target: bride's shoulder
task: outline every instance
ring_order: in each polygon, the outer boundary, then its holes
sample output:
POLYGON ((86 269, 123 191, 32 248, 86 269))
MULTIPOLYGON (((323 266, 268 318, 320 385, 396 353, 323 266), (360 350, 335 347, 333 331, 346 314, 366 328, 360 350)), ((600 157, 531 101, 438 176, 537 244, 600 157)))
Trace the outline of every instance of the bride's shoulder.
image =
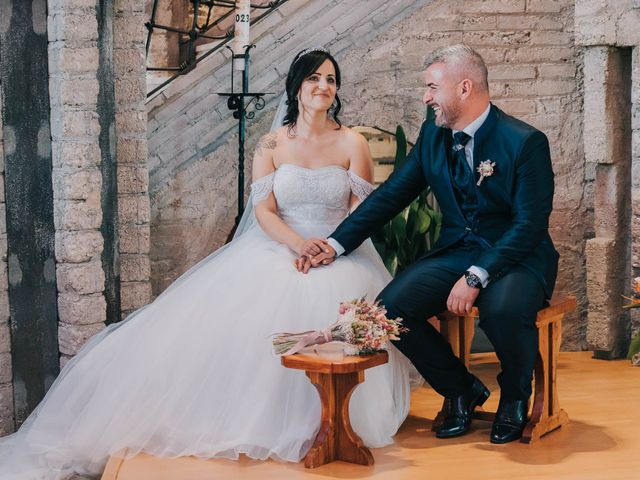
POLYGON ((368 143, 365 137, 360 133, 346 126, 342 125, 339 130, 340 135, 343 142, 343 146, 358 150, 364 147, 368 147, 368 143))

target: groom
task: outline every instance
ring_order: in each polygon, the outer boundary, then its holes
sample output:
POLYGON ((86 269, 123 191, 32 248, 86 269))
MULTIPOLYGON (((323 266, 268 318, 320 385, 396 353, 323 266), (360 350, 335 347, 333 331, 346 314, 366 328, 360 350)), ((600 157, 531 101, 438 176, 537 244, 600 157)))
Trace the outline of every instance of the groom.
POLYGON ((489 397, 489 391, 458 359, 445 339, 425 320, 447 309, 457 314, 468 313, 475 303, 480 310, 480 324, 495 348, 502 370, 498 377, 502 395, 489 440, 494 443, 506 443, 520 438, 526 422, 537 343, 536 314, 551 296, 556 279, 558 256, 548 233, 548 221, 552 208, 554 186, 548 141, 545 135, 531 126, 506 114, 490 103, 486 66, 480 55, 466 45, 455 45, 437 50, 427 58, 425 75, 426 91, 422 101, 435 110, 435 120, 424 122, 416 144, 403 166, 365 200, 330 236, 325 251, 311 260, 313 266, 330 264, 337 256, 348 254, 360 245, 372 232, 395 216, 429 185, 442 211, 443 221, 440 237, 432 250, 397 276, 378 296, 392 318, 401 316, 409 329, 396 344, 437 392, 445 397, 445 420, 435 434, 440 438, 456 437, 469 431, 472 411, 489 397))

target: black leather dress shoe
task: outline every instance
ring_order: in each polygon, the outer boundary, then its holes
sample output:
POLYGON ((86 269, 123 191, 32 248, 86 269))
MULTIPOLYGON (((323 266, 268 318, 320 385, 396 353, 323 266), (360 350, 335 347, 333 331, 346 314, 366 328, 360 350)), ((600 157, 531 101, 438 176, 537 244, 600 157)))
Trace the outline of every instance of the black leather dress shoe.
POLYGON ((527 422, 528 400, 505 400, 501 399, 498 408, 491 432, 490 437, 491 443, 502 444, 510 442, 521 438, 522 434, 527 422))
POLYGON ((482 382, 475 376, 473 383, 470 389, 463 394, 455 397, 445 398, 444 409, 445 418, 436 432, 436 438, 450 438, 459 436, 464 434, 469 430, 471 421, 471 416, 475 408, 482 405, 488 399, 490 392, 482 382))

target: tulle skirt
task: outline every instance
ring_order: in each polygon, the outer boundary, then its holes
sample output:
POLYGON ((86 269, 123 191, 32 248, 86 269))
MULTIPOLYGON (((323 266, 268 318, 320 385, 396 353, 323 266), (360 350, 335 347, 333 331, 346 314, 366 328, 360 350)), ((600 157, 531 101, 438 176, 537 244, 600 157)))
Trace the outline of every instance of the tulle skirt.
MULTIPOLYGON (((348 256, 339 257, 332 265, 314 269, 304 276, 293 267, 295 256, 288 248, 269 239, 259 227, 254 227, 234 242, 208 257, 182 276, 152 303, 97 335, 67 364, 41 403, 16 434, 0 439, 0 479, 63 479, 73 474, 100 475, 110 455, 125 449, 130 457, 142 451, 158 457, 198 456, 203 458, 222 457, 234 459, 241 453, 256 459, 300 460, 308 451, 319 427, 320 409, 318 394, 303 372, 284 368, 272 352, 270 334, 324 328, 335 320, 339 302, 363 296, 373 299, 391 278, 369 240, 348 256)), ((415 372, 404 356, 391 346, 389 363, 366 371, 365 382, 355 389, 350 405, 351 424, 367 446, 376 447, 387 445, 409 412, 409 376, 415 372)), ((333 226, 294 226, 306 236, 328 234, 333 226)))

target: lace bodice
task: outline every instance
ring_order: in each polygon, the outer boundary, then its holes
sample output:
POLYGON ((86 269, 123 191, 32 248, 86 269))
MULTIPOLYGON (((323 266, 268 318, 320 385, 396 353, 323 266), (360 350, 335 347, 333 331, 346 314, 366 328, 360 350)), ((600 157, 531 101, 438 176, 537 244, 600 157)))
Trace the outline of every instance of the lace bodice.
POLYGON ((373 190, 373 186, 352 172, 340 166, 335 165, 314 169, 310 169, 293 164, 283 164, 276 171, 269 175, 261 178, 252 184, 252 197, 254 205, 266 199, 272 190, 277 202, 279 215, 288 224, 314 224, 337 225, 345 218, 349 210, 350 196, 352 192, 362 201, 373 190))

